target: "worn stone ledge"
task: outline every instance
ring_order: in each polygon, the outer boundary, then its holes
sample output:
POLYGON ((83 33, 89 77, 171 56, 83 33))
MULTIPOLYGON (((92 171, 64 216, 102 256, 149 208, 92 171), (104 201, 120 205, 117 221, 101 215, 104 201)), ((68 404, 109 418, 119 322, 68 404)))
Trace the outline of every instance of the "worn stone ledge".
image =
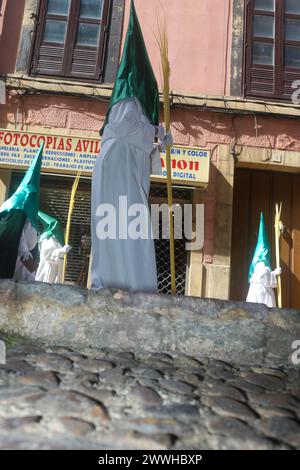
POLYGON ((142 351, 180 353, 197 357, 207 357, 227 360, 239 364, 277 365, 290 363, 292 351, 292 343, 300 338, 300 316, 298 310, 270 309, 263 305, 187 297, 158 295, 141 293, 134 294, 118 290, 90 291, 86 289, 64 285, 51 285, 40 283, 16 283, 10 280, 1 280, 0 285, 0 330, 6 333, 15 334, 50 343, 75 347, 109 348, 127 351, 142 351))

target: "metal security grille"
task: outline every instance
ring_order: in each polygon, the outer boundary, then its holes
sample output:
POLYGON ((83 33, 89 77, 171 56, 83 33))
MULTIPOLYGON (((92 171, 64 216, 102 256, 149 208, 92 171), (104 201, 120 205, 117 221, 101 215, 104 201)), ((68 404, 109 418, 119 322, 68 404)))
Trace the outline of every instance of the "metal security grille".
MULTIPOLYGON (((65 281, 71 283, 86 286, 87 281, 90 247, 90 214, 91 210, 90 189, 90 180, 81 180, 76 193, 75 202, 72 218, 69 243, 73 247, 68 255, 65 281)), ((42 177, 41 181, 40 204, 41 210, 53 215, 59 219, 64 229, 66 229, 71 191, 72 190, 73 178, 64 178, 42 177)))
MULTIPOLYGON (((160 237, 155 243, 157 269, 158 283, 158 290, 160 293, 169 294, 171 291, 170 255, 169 244, 169 240, 161 238, 162 229, 161 225, 162 221, 160 219, 160 225, 159 229, 160 237)), ((184 238, 180 240, 175 240, 175 257, 176 279, 176 290, 178 295, 185 295, 187 271, 187 253, 185 249, 185 240, 184 238)), ((167 189, 165 184, 152 184, 150 192, 150 204, 159 204, 167 202, 167 189)), ((192 191, 186 188, 176 187, 173 190, 173 204, 177 204, 181 206, 192 202, 192 191)))
MULTIPOLYGON (((76 194, 69 242, 73 249, 69 251, 65 282, 85 286, 87 282, 90 247, 90 224, 91 202, 91 181, 87 179, 81 179, 76 194)), ((40 209, 49 214, 59 219, 64 229, 66 228, 71 191, 74 178, 41 175, 40 209)), ((155 241, 158 282, 158 289, 160 293, 170 293, 171 287, 169 252, 169 239, 160 239, 155 241)), ((185 249, 185 239, 175 241, 176 285, 178 295, 185 295, 187 265, 187 253, 185 249)), ((150 192, 150 203, 167 203, 167 190, 165 184, 152 184, 150 192)), ((184 205, 191 202, 192 191, 186 188, 174 187, 173 192, 174 204, 184 205)), ((11 194, 15 191, 23 176, 19 173, 15 173, 12 179, 11 194)), ((161 235, 161 219, 160 222, 159 232, 161 235)))

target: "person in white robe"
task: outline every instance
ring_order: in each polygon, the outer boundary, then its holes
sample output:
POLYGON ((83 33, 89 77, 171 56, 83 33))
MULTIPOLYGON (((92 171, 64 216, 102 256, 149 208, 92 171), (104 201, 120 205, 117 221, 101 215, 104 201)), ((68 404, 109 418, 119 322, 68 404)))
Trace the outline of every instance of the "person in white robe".
POLYGON ((42 239, 39 245, 40 255, 40 262, 36 273, 35 280, 37 281, 51 283, 63 283, 63 272, 64 256, 70 251, 71 247, 68 245, 61 246, 59 242, 53 237, 42 239))
POLYGON ((38 234, 36 229, 32 225, 28 219, 27 219, 24 226, 21 237, 18 251, 18 255, 14 274, 13 279, 17 281, 34 281, 35 279, 36 270, 32 252, 36 246, 38 242, 38 234))
POLYGON ((170 136, 165 136, 163 126, 159 125, 159 94, 157 82, 149 58, 133 0, 131 0, 128 26, 121 60, 118 69, 104 124, 100 132, 102 136, 101 151, 96 161, 93 173, 92 186, 91 236, 92 240, 91 287, 95 289, 108 288, 120 288, 132 291, 146 291, 155 292, 157 288, 157 276, 154 243, 151 224, 148 198, 149 194, 151 173, 161 173, 160 155, 158 149, 152 150, 157 136, 163 145, 170 136))
POLYGON ((35 278, 36 281, 51 283, 63 283, 63 274, 64 256, 70 251, 71 247, 70 245, 64 245, 64 240, 63 231, 59 222, 57 219, 41 211, 39 211, 38 215, 40 223, 44 226, 44 230, 40 237, 39 246, 40 256, 40 260, 37 272, 35 278))
POLYGON ((152 171, 159 172, 160 158, 157 150, 153 150, 155 137, 161 129, 150 124, 137 98, 129 98, 121 101, 112 107, 109 115, 109 119, 103 134, 100 154, 97 158, 93 173, 92 188, 92 288, 97 289, 108 287, 114 287, 137 291, 157 291, 157 277, 154 242, 152 235, 148 198, 150 186, 150 175, 152 171), (146 230, 141 238, 135 239, 130 238, 128 232, 128 223, 130 219, 120 206, 120 196, 126 196, 128 209, 135 204, 141 205, 143 209, 141 216, 143 226, 146 230), (104 204, 110 204, 116 210, 116 238, 99 239, 104 234, 100 233, 101 208, 104 204))
POLYGON ((276 306, 276 301, 273 289, 277 287, 277 276, 281 274, 281 268, 276 268, 275 270, 271 271, 269 267, 265 265, 265 263, 261 261, 256 264, 254 268, 254 271, 250 279, 250 284, 246 301, 248 302, 261 303, 266 305, 271 308, 276 306))
POLYGON ((246 300, 247 302, 262 303, 270 307, 276 307, 276 302, 273 288, 277 288, 277 281, 276 276, 281 275, 281 268, 279 267, 272 271, 271 266, 271 253, 266 226, 265 225, 263 213, 261 211, 257 241, 252 261, 249 270, 248 279, 250 284, 246 300))

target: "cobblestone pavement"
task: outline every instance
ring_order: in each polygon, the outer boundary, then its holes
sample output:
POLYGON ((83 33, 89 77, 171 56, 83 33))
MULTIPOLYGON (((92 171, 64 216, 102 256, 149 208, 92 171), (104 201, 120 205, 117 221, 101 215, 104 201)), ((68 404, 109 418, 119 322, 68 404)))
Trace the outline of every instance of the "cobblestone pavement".
POLYGON ((237 366, 221 361, 155 353, 137 354, 104 350, 72 350, 64 347, 40 345, 23 340, 10 338, 7 353, 7 364, 0 367, 0 449, 190 449, 291 449, 300 447, 300 367, 269 368, 237 366))

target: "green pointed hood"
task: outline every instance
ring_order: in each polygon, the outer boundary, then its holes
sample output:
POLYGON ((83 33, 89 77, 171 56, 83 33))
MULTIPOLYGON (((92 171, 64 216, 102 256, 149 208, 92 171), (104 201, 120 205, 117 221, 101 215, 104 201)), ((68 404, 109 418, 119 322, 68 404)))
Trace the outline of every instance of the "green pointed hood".
POLYGON ((41 163, 42 161, 43 144, 42 144, 36 156, 27 171, 21 183, 15 193, 0 207, 0 214, 7 214, 15 210, 21 210, 31 222, 32 226, 38 230, 37 216, 38 212, 39 202, 40 178, 41 163))
POLYGON ((59 243, 63 246, 64 246, 64 233, 60 223, 59 220, 54 217, 47 214, 39 210, 38 215, 38 219, 44 228, 44 230, 40 236, 40 240, 42 240, 46 238, 55 237, 59 243))
POLYGON ((259 262, 263 262, 271 271, 271 254, 265 225, 262 211, 260 217, 260 222, 258 238, 252 262, 250 266, 248 279, 249 283, 255 267, 259 262))
POLYGON ((131 0, 130 17, 123 52, 110 102, 109 109, 106 116, 105 122, 100 132, 101 136, 108 121, 109 114, 112 106, 124 99, 136 97, 139 101, 145 114, 152 125, 158 125, 159 121, 159 94, 156 80, 149 58, 141 29, 135 9, 133 0, 131 0))

